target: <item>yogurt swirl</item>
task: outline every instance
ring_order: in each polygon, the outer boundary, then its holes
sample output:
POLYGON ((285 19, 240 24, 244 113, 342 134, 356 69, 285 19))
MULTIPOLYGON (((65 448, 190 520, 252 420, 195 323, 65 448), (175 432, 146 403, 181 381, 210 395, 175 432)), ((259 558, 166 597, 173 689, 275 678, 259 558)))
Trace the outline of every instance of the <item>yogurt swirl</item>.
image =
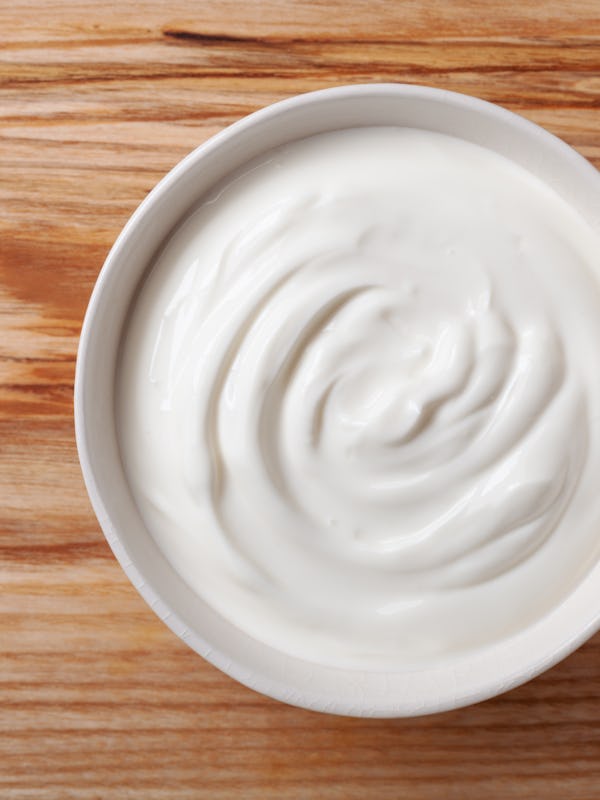
POLYGON ((594 234, 558 196, 516 165, 475 145, 424 131, 376 128, 328 133, 279 149, 220 186, 169 240, 140 292, 126 334, 119 378, 118 412, 122 452, 128 479, 148 528, 175 567, 204 600, 248 633, 282 650, 317 661, 371 668, 449 655, 515 632, 557 604, 597 554, 598 507, 591 478, 599 466, 598 420, 600 372, 591 370, 600 333, 600 297, 594 277, 598 250, 594 234))

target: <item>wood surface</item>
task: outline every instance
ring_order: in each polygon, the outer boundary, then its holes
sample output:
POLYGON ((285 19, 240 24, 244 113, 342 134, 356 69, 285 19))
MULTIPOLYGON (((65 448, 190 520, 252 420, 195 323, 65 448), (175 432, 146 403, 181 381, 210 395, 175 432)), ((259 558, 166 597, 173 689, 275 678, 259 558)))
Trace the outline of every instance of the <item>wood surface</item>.
POLYGON ((230 122, 263 105, 298 92, 350 82, 391 81, 425 83, 471 93, 502 104, 549 128, 600 166, 600 0, 479 2, 464 0, 331 2, 270 0, 140 1, 4 0, 0 5, 0 799, 140 800, 313 798, 326 800, 535 798, 562 800, 600 798, 600 637, 596 637, 566 661, 532 683, 478 706, 417 720, 365 721, 321 715, 281 705, 240 686, 195 655, 156 619, 128 582, 110 552, 89 505, 80 475, 73 435, 72 394, 77 340, 86 302, 107 251, 126 219, 159 178, 187 152, 230 122))

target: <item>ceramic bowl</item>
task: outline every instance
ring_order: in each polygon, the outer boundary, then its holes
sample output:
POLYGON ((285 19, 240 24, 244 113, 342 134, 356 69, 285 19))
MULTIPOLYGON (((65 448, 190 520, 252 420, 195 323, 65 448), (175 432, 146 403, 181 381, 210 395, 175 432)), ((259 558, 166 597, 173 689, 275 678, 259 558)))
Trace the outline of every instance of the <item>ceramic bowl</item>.
POLYGON ((114 395, 115 375, 121 338, 133 296, 163 241, 209 188, 244 163, 274 147, 316 133, 355 126, 390 125, 415 127, 445 133, 482 145, 513 160, 548 183, 600 231, 600 175, 584 158, 545 130, 504 109, 474 98, 426 87, 402 85, 356 85, 299 95, 251 114, 208 140, 182 161, 148 195, 126 225, 107 258, 93 292, 82 329, 76 370, 75 417, 79 456, 89 496, 107 540, 128 577, 156 614, 199 655, 242 683, 273 698, 310 709, 347 715, 389 717, 418 715, 450 709, 489 698, 526 681, 565 657, 600 627, 600 563, 593 568, 561 605, 525 631, 450 664, 418 670, 358 671, 315 664, 285 654, 249 637, 214 611, 192 592, 169 564, 142 523, 123 470, 115 427, 114 395))

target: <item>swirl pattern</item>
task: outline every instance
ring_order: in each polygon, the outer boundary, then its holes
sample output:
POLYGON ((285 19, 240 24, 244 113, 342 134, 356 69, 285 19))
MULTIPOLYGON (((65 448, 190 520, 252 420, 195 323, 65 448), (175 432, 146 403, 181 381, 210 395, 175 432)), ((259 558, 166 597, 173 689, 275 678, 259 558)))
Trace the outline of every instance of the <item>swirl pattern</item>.
MULTIPOLYGON (((350 639, 359 662, 397 651, 409 633, 422 654, 440 649, 443 596, 456 611, 457 597, 479 596, 506 575, 522 573, 556 532, 583 477, 591 438, 585 383, 569 356, 572 346, 555 317, 555 298, 542 287, 536 265, 549 247, 532 221, 518 225, 504 198, 475 210, 476 184, 457 202, 438 142, 433 168, 438 168, 438 195, 432 204, 419 184, 400 194, 393 180, 348 189, 334 194, 327 186, 271 203, 233 234, 217 211, 227 203, 227 191, 203 206, 186 227, 203 233, 202 249, 191 235, 177 234, 161 261, 186 265, 177 271, 154 270, 152 278, 168 302, 156 303, 155 292, 144 289, 136 309, 137 339, 126 356, 128 405, 137 396, 136 421, 129 410, 127 462, 144 507, 152 507, 150 527, 191 583, 200 573, 199 593, 252 634, 279 644, 286 637, 294 651, 294 630, 304 631, 299 653, 336 660, 346 653, 350 639), (147 359, 139 358, 141 337, 154 330, 147 359), (164 464, 149 470, 143 432, 151 430, 151 462, 164 464), (150 384, 156 396, 152 404, 143 399, 150 384), (447 191, 439 187, 439 174, 446 175, 447 191), (502 212, 505 229, 493 218, 502 212), (435 632, 426 627, 436 616, 435 632)), ((251 188, 272 165, 263 165, 247 182, 251 188)))

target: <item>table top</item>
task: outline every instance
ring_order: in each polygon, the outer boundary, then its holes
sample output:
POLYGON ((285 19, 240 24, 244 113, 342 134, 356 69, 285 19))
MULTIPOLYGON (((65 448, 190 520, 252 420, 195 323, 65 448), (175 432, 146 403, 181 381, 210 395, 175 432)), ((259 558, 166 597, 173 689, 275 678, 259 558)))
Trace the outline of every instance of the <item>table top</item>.
POLYGON ((89 505, 78 467, 72 420, 73 377, 78 336, 88 297, 107 251, 129 215, 161 176, 191 149, 235 119, 270 102, 303 91, 354 82, 389 81, 424 83, 469 93, 503 104, 553 131, 600 166, 600 7, 597 0, 498 2, 467 0, 370 0, 285 2, 281 0, 129 1, 11 0, 0 8, 0 797, 7 800, 234 798, 409 798, 413 800, 503 798, 585 799, 600 796, 600 636, 540 678, 501 697, 470 708, 414 720, 360 720, 321 715, 279 704, 240 686, 194 654, 156 618, 129 583, 108 548, 89 505))

